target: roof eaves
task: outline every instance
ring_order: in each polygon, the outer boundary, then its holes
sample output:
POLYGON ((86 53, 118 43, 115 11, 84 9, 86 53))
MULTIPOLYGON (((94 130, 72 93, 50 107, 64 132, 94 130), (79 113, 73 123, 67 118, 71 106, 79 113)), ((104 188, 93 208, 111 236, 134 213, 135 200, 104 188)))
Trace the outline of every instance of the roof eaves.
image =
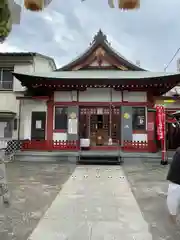
POLYGON ((66 71, 70 69, 68 68, 70 68, 74 65, 75 65, 77 61, 78 61, 82 58, 84 58, 89 54, 97 47, 97 43, 95 42, 93 43, 91 43, 93 44, 89 46, 86 51, 82 53, 77 57, 73 60, 67 64, 55 70, 58 71, 66 71))
POLYGON ((36 77, 43 78, 47 78, 52 79, 50 78, 65 79, 92 79, 111 79, 109 78, 116 79, 149 79, 164 78, 169 79, 169 77, 176 77, 176 78, 180 76, 180 73, 170 73, 158 72, 138 71, 101 71, 101 72, 94 70, 96 71, 91 71, 85 70, 87 71, 67 71, 57 72, 57 71, 46 73, 39 73, 35 72, 31 73, 19 73, 15 72, 12 74, 22 76, 36 77))
POLYGON ((143 69, 140 67, 136 65, 132 62, 127 59, 112 47, 111 46, 111 45, 105 42, 104 41, 104 46, 109 49, 110 49, 112 54, 116 56, 114 57, 121 58, 124 62, 125 64, 131 66, 129 67, 134 68, 134 70, 142 71, 146 71, 147 70, 143 69))

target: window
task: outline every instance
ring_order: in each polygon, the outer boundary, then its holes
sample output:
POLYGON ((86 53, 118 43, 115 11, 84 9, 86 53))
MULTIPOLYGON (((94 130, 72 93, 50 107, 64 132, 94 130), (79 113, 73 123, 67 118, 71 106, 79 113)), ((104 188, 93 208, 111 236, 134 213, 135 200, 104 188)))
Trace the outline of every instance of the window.
POLYGON ((146 114, 145 107, 133 107, 132 110, 132 124, 133 130, 146 130, 146 114))
POLYGON ((10 120, 0 119, 0 138, 12 138, 12 129, 13 131, 12 127, 12 123, 13 124, 12 120, 10 120))
POLYGON ((5 69, 1 68, 0 71, 0 90, 12 90, 13 88, 13 76, 12 71, 13 71, 12 67, 11 69, 5 69))
POLYGON ((67 130, 68 119, 67 118, 67 108, 61 107, 55 107, 55 130, 67 130))

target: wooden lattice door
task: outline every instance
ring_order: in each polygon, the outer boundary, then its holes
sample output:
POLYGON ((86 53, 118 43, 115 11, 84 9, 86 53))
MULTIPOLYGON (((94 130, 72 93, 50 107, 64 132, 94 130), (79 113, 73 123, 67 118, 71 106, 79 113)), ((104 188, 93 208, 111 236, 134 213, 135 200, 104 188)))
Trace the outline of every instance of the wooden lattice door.
POLYGON ((99 145, 106 145, 108 144, 109 130, 109 108, 95 108, 90 110, 90 134, 91 144, 92 146, 99 145), (101 119, 101 123, 99 123, 99 119, 101 119), (102 140, 97 140, 100 139, 102 140))
POLYGON ((103 130, 104 144, 107 145, 108 145, 109 138, 110 134, 110 123, 109 108, 107 112, 106 110, 106 114, 103 115, 103 130))
POLYGON ((96 145, 96 140, 97 126, 98 122, 97 115, 94 115, 94 114, 90 116, 90 137, 91 145, 94 145, 92 146, 96 145))
POLYGON ((113 143, 120 143, 121 137, 121 119, 120 108, 113 108, 111 111, 112 114, 111 119, 112 119, 111 123, 112 121, 111 126, 111 135, 113 143))
POLYGON ((89 120, 88 116, 89 118, 88 109, 86 108, 80 108, 79 121, 79 137, 82 138, 89 138, 89 120))

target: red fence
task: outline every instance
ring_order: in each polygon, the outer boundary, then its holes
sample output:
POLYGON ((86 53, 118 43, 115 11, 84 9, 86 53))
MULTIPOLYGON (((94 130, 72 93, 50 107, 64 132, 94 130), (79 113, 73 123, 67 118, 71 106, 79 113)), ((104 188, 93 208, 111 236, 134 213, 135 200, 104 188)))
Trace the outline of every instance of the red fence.
POLYGON ((123 147, 121 148, 125 151, 138 152, 148 152, 148 142, 140 141, 124 141, 123 147))
MULTIPOLYGON (((79 150, 79 141, 64 141, 58 140, 60 141, 54 140, 56 141, 38 140, 26 140, 28 141, 23 141, 23 143, 21 145, 21 150, 24 151, 30 150, 45 151, 62 150, 71 151, 75 151, 79 150)), ((124 141, 124 143, 122 147, 121 146, 122 150, 132 152, 148 152, 148 142, 132 141, 124 141)), ((118 145, 114 146, 107 146, 109 150, 116 150, 118 149, 118 145)), ((98 150, 98 148, 94 147, 93 150, 98 150)))
POLYGON ((78 150, 79 148, 79 141, 59 141, 55 140, 51 141, 43 140, 27 140, 22 143, 21 150, 37 150, 44 151, 61 150, 65 150, 69 151, 74 150, 78 150))

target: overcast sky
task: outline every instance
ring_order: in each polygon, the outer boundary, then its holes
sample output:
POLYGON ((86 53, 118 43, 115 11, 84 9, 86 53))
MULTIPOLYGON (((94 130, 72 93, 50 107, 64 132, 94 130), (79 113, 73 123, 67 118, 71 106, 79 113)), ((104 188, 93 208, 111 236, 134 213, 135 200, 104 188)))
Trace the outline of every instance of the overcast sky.
MULTIPOLYGON (((140 10, 134 11, 123 12, 117 8, 111 10, 108 5, 108 0, 86 0, 82 2, 79 0, 52 0, 52 3, 41 13, 33 13, 23 10, 21 20, 21 24, 13 26, 13 30, 8 39, 5 43, 0 45, 0 51, 29 51, 38 52, 52 57, 55 59, 57 66, 64 65, 85 51, 93 37, 100 28, 107 35, 108 39, 111 43, 111 46, 128 59, 134 62, 139 59, 142 67, 149 70, 156 71, 163 71, 164 65, 168 63, 176 51, 180 46, 180 0, 141 0, 141 6, 140 10)), ((176 62, 178 57, 180 58, 180 52, 166 71, 176 71, 177 66, 176 62)))

